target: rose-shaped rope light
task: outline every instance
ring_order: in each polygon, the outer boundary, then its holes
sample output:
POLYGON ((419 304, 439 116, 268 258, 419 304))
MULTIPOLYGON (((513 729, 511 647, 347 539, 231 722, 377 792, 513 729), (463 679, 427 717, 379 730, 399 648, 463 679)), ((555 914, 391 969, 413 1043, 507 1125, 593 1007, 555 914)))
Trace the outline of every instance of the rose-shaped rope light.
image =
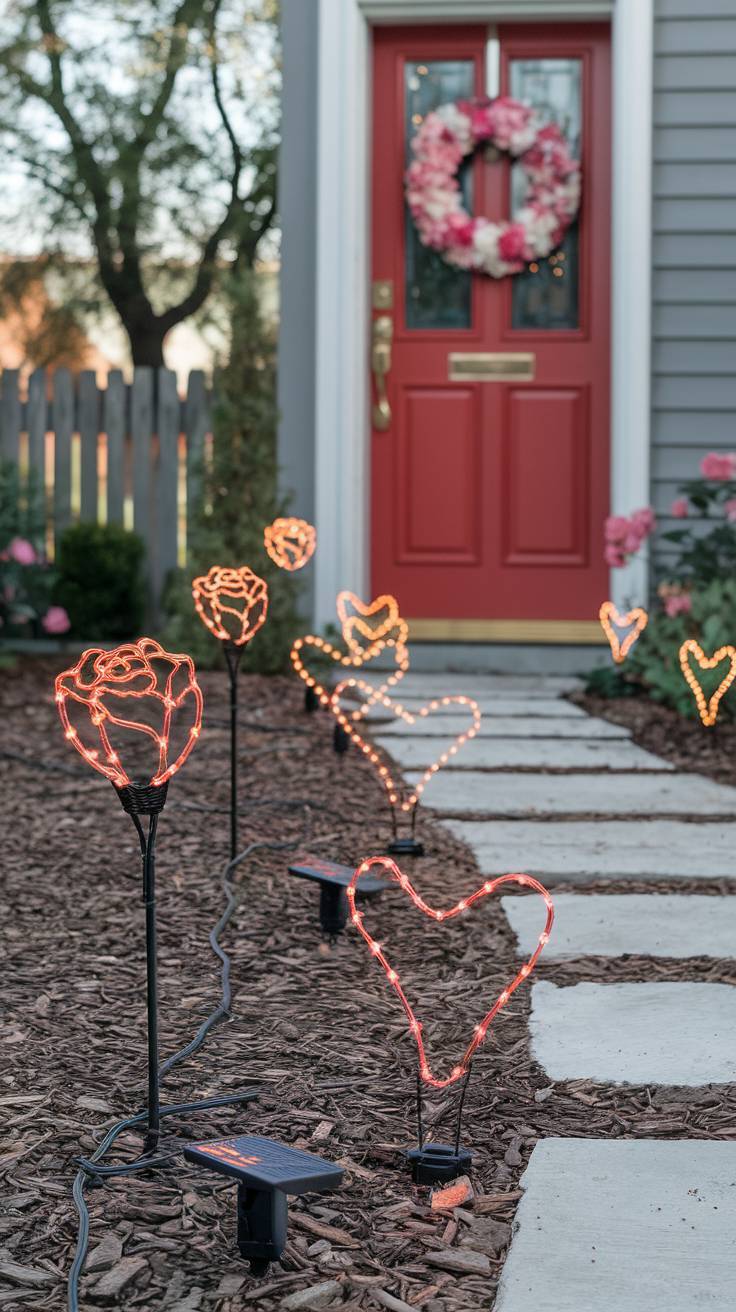
POLYGON ((712 657, 707 657, 696 639, 688 639, 680 646, 679 659, 682 672, 694 696, 699 715, 704 726, 711 727, 716 724, 721 700, 736 677, 736 646, 725 645, 718 649, 712 657), (723 660, 728 659, 730 664, 718 687, 708 700, 689 661, 692 654, 701 670, 708 671, 715 669, 723 660))
POLYGON ((268 590, 266 582, 246 566, 231 568, 216 565, 211 567, 206 575, 195 578, 192 582, 192 591, 195 608, 206 627, 220 640, 242 646, 251 640, 266 621, 268 608, 268 590))
POLYGON ((216 565, 211 567, 206 575, 197 577, 192 582, 192 593, 195 607, 201 619, 210 632, 221 641, 229 675, 230 695, 230 856, 233 860, 238 852, 237 748, 238 691, 237 686, 239 664, 244 648, 253 638, 266 621, 268 610, 268 588, 266 582, 246 566, 233 568, 216 565))
POLYGON ((135 782, 155 787, 167 782, 186 760, 200 733, 202 718, 202 697, 190 656, 168 653, 154 639, 144 638, 109 651, 96 648, 85 650, 76 665, 56 676, 55 698, 66 737, 90 765, 120 789, 135 782), (148 777, 131 778, 123 758, 126 737, 130 746, 142 737, 150 745, 151 766, 148 777), (171 756, 172 732, 185 711, 190 722, 181 745, 172 761, 171 756), (150 718, 133 718, 135 705, 143 703, 150 718))
POLYGON ((169 653, 154 639, 143 638, 108 651, 96 648, 86 650, 75 665, 59 674, 55 681, 55 697, 65 736, 91 767, 112 782, 135 827, 141 850, 146 932, 148 1060, 147 1132, 143 1150, 146 1158, 155 1152, 159 1140, 161 1112, 159 1083, 155 873, 155 846, 159 815, 165 804, 169 782, 184 762, 201 734, 202 696, 190 656, 169 653), (145 834, 140 816, 148 816, 148 830, 145 834))
POLYGON ((401 1003, 417 1048, 419 1075, 423 1082, 437 1089, 446 1088, 466 1075, 475 1054, 484 1041, 496 1015, 501 1011, 517 988, 528 978, 549 938, 554 919, 554 908, 551 896, 541 883, 525 873, 510 873, 487 880, 471 894, 446 909, 433 908, 417 893, 409 879, 389 856, 375 856, 365 860, 359 865, 347 890, 350 918, 375 959, 383 970, 388 981, 401 1003), (371 870, 377 865, 407 893, 416 908, 434 922, 443 923, 468 911, 506 884, 515 884, 532 889, 545 901, 546 919, 534 950, 509 983, 500 993, 477 1025, 461 1059, 444 1078, 433 1073, 426 1055, 422 1026, 406 994, 398 973, 391 964, 382 944, 375 939, 365 925, 365 911, 356 907, 356 891, 360 878, 371 870))
POLYGON ((600 606, 599 619, 609 643, 614 661, 618 664, 622 663, 648 623, 648 614, 642 607, 635 607, 622 616, 612 601, 606 601, 600 606), (629 630, 621 640, 617 630, 629 630))
POLYGON ((303 519, 293 518, 278 518, 264 529, 264 545, 267 553, 276 566, 287 571, 294 572, 304 567, 312 557, 316 548, 316 528, 303 519))

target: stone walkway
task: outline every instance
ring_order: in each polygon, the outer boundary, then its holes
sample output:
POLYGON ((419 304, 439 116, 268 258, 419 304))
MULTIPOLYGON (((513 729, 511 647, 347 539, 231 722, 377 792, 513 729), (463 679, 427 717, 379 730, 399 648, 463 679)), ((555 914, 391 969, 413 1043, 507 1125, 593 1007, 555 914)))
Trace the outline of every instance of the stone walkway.
MULTIPOLYGON (((481 730, 428 785, 423 799, 473 851, 484 874, 524 869, 549 885, 575 883, 581 891, 555 895, 556 922, 545 959, 736 957, 736 897, 596 892, 596 887, 613 880, 736 879, 736 790, 682 771, 633 745, 626 730, 593 718, 563 699, 574 680, 408 674, 396 692, 411 713, 434 697, 458 691, 478 699, 484 718, 481 730)), ((736 1143, 553 1139, 537 1144, 525 1173, 515 1231, 494 1312, 716 1312, 736 1307, 736 1143)), ((552 1081, 587 1080, 613 1084, 695 1086, 736 1080, 736 988, 726 984, 694 982, 579 983, 562 987, 543 979, 532 984, 531 1041, 533 1055, 552 1081)), ((454 711, 424 717, 413 726, 400 721, 376 724, 375 736, 412 780, 468 722, 454 711)), ((503 906, 523 954, 539 934, 539 908, 531 897, 504 897, 503 906)))

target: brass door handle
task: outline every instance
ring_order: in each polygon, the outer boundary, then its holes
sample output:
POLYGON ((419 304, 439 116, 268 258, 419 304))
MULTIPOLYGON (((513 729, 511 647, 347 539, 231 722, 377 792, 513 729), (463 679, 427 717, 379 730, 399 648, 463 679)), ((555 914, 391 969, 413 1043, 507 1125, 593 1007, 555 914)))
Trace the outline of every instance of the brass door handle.
POLYGON ((391 409, 387 394, 386 379, 391 368, 392 356, 393 321, 390 315, 381 315, 372 320, 372 336, 371 365, 375 383, 376 397, 372 413, 374 427, 381 432, 389 429, 391 421, 391 409))

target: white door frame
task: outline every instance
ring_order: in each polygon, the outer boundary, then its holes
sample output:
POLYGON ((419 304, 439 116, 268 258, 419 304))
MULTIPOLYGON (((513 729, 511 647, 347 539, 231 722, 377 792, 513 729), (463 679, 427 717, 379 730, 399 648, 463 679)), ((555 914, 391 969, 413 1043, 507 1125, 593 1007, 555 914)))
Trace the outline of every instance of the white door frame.
MULTIPOLYGON (((335 622, 335 596, 342 588, 351 588, 367 599, 369 572, 369 451, 370 111, 370 23, 448 19, 448 0, 319 0, 316 367, 315 446, 316 517, 320 544, 315 556, 315 624, 335 622)), ((612 344, 611 352, 611 512, 625 515, 649 502, 650 415, 652 116, 652 56, 653 0, 453 0, 451 22, 529 18, 598 18, 611 15, 613 50, 612 344)), ((616 603, 646 602, 648 569, 644 558, 611 573, 611 594, 616 603)))

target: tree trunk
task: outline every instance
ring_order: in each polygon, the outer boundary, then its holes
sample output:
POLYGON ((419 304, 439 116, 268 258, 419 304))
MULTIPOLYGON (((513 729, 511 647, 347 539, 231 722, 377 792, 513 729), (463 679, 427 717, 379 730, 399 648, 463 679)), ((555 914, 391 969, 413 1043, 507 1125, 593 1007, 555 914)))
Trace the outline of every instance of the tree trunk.
POLYGON ((164 366, 163 344, 165 332, 152 325, 143 330, 139 328, 132 328, 125 324, 126 330, 129 339, 133 362, 134 366, 150 366, 156 368, 164 366))

